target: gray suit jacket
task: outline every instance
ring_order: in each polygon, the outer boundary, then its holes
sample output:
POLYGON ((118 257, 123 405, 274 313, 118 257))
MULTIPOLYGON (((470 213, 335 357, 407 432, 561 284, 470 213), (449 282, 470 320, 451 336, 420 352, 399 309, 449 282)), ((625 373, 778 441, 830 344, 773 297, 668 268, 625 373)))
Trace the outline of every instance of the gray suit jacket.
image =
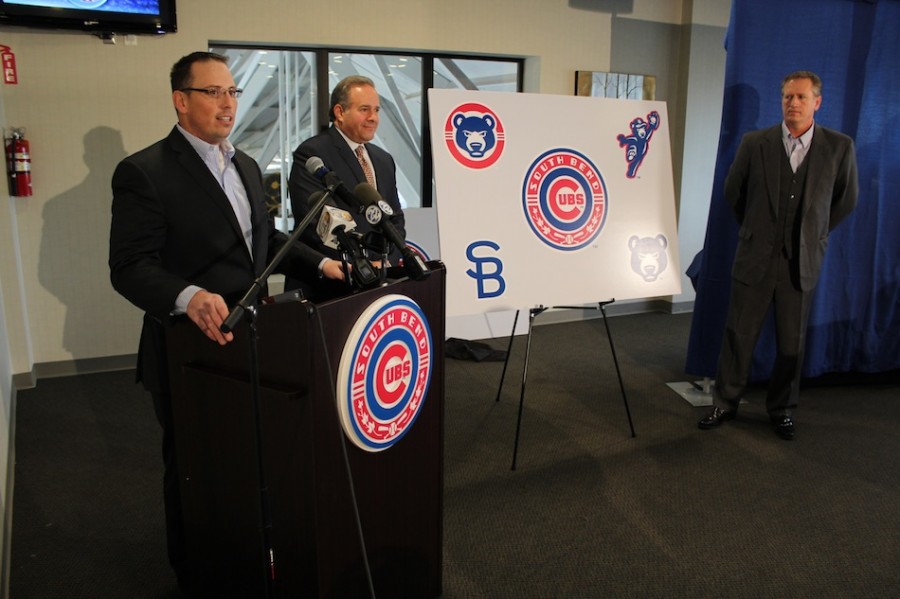
MULTIPOLYGON (((725 196, 740 223, 739 239, 732 272, 733 279, 749 285, 757 284, 763 277, 773 254, 777 236, 776 228, 780 190, 780 171, 785 150, 780 124, 770 128, 747 133, 743 138, 725 181, 725 196)), ((813 139, 806 158, 808 171, 800 211, 799 268, 802 291, 810 291, 815 287, 823 262, 830 231, 855 208, 858 194, 857 170, 853 140, 840 132, 815 125, 813 139)))

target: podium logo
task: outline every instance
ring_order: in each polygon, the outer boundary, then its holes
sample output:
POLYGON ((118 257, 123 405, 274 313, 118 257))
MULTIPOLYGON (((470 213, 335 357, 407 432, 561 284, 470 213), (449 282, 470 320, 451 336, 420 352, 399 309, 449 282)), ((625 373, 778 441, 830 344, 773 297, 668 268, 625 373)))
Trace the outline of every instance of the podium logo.
POLYGON ((528 224, 539 239, 553 248, 565 251, 578 250, 590 244, 602 230, 607 214, 607 194, 604 181, 599 170, 586 156, 570 149, 558 148, 546 152, 533 161, 526 174, 522 190, 523 207, 528 224))
POLYGON ((458 163, 471 169, 482 169, 490 167, 501 157, 505 144, 505 134, 503 126, 495 113, 489 108, 477 103, 464 103, 451 111, 444 128, 444 138, 449 151, 458 163))
POLYGON ((365 309, 355 323, 345 343, 339 364, 337 384, 337 399, 342 426, 347 437, 361 449, 371 452, 384 451, 398 441, 409 431, 420 412, 428 390, 432 369, 431 360, 433 344, 429 325, 420 307, 410 298, 396 293, 377 299, 365 309))

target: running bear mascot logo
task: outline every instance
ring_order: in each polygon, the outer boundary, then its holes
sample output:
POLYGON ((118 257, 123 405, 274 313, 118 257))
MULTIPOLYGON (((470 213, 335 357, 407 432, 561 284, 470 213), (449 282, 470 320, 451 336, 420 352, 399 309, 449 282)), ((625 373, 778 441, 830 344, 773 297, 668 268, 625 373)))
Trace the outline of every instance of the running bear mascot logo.
POLYGON ((660 114, 656 111, 652 111, 647 116, 646 122, 640 116, 631 121, 630 126, 632 134, 628 136, 621 134, 617 136, 620 147, 626 147, 626 161, 628 165, 626 176, 631 179, 636 177, 637 171, 649 150, 649 143, 653 133, 660 126, 660 114))
POLYGON ((666 251, 668 243, 664 235, 660 234, 655 237, 645 237, 641 238, 635 235, 629 239, 628 244, 631 254, 631 264, 632 270, 643 278, 645 282, 654 282, 666 268, 668 261, 666 251))
POLYGON ((487 114, 480 116, 465 116, 462 112, 453 116, 453 123, 456 131, 455 140, 457 146, 468 153, 473 158, 481 158, 494 147, 496 140, 494 130, 496 126, 496 121, 492 116, 487 114))

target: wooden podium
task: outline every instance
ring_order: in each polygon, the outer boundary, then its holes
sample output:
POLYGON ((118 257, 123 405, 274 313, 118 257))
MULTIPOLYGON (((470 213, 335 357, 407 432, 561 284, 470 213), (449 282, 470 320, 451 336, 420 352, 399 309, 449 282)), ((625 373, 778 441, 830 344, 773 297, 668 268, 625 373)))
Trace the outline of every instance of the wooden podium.
MULTIPOLYGON (((345 442, 375 594, 379 597, 439 597, 442 593, 444 337, 445 268, 438 262, 431 262, 431 275, 423 281, 401 280, 319 305, 298 301, 261 305, 257 314, 263 464, 271 512, 275 572, 272 595, 276 597, 368 597, 368 584, 341 441, 345 442), (332 390, 345 344, 357 319, 372 303, 389 294, 399 294, 414 300, 426 317, 432 335, 431 379, 425 399, 411 428, 393 446, 376 453, 364 451, 345 438, 332 390)), ((259 597, 265 593, 266 571, 260 520, 260 492, 254 413, 250 382, 250 329, 245 320, 235 330, 235 340, 224 348, 212 343, 187 320, 170 329, 168 337, 172 399, 188 558, 203 591, 212 596, 259 597)))

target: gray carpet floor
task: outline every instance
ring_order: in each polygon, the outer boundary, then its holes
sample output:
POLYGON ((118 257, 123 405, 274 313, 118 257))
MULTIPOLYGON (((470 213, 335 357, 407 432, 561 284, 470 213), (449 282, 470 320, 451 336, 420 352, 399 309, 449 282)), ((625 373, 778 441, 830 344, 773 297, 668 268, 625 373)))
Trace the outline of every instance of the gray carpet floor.
MULTIPOLYGON (((496 402, 502 363, 447 360, 445 422, 444 597, 900 597, 900 395, 896 382, 851 379, 806 385, 797 415, 797 438, 789 443, 774 436, 765 413, 762 388, 752 390, 737 420, 710 432, 695 427, 705 408, 693 407, 666 384, 690 379, 682 370, 691 315, 645 314, 610 318, 636 434, 632 437, 601 320, 535 327, 516 470, 510 470, 525 348, 524 337, 515 341, 500 401, 496 402)), ((133 372, 126 371, 44 380, 17 395, 16 453, 10 586, 10 598, 178 597, 175 581, 166 563, 161 488, 160 434, 148 395, 132 383, 133 372)), ((494 347, 506 349, 506 340, 493 340, 494 347)))

